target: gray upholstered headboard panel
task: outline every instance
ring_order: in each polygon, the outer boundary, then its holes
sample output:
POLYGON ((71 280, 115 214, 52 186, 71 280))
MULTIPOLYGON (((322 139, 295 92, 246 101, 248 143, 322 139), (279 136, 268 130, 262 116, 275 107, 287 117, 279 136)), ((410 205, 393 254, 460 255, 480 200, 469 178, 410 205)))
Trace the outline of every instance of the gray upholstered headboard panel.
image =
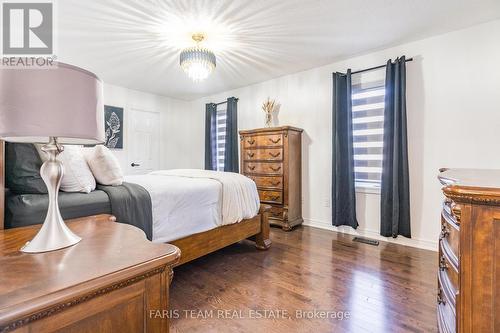
POLYGON ((5 169, 4 148, 5 146, 4 141, 0 140, 0 229, 4 229, 4 224, 5 204, 5 169))

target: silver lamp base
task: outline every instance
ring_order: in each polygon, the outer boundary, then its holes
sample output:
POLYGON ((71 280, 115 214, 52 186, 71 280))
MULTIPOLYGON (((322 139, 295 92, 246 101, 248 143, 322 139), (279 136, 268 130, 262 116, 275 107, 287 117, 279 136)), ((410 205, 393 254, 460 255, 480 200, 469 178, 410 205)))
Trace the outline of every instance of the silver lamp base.
POLYGON ((32 253, 36 253, 52 251, 71 246, 79 242, 81 238, 73 233, 66 225, 60 213, 58 202, 58 196, 61 180, 64 173, 63 163, 57 160, 57 156, 63 151, 63 147, 57 143, 57 138, 51 137, 49 143, 43 146, 42 150, 48 154, 49 158, 42 166, 40 172, 42 178, 47 186, 49 198, 49 205, 47 215, 41 228, 35 237, 21 248, 21 252, 32 253))

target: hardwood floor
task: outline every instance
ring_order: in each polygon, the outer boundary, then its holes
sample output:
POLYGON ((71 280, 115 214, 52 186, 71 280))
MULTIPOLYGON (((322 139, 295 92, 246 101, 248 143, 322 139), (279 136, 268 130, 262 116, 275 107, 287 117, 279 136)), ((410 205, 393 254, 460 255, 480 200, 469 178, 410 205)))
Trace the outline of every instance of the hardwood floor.
POLYGON ((272 247, 266 252, 256 251, 252 243, 245 241, 176 268, 171 290, 171 332, 316 332, 436 332, 436 281, 437 253, 383 242, 378 247, 351 241, 353 237, 310 227, 301 227, 291 232, 286 232, 273 227, 271 231, 272 247), (314 310, 330 311, 322 314, 328 318, 316 318, 300 319, 295 311, 304 311, 309 316, 314 315, 314 310), (344 320, 338 320, 339 312, 343 312, 344 320))

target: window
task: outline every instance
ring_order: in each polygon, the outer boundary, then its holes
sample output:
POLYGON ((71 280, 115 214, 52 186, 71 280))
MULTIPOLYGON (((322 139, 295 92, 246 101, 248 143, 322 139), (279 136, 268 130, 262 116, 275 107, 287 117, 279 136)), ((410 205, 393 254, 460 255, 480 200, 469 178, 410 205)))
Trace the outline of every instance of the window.
POLYGON ((221 105, 221 107, 217 109, 216 120, 216 132, 217 160, 216 171, 224 171, 224 163, 226 131, 226 107, 221 105))
POLYGON ((382 168, 384 113, 385 85, 384 80, 369 80, 363 79, 360 74, 356 83, 353 76, 352 95, 352 113, 353 135, 355 183, 357 188, 365 188, 377 190, 380 189, 382 168))

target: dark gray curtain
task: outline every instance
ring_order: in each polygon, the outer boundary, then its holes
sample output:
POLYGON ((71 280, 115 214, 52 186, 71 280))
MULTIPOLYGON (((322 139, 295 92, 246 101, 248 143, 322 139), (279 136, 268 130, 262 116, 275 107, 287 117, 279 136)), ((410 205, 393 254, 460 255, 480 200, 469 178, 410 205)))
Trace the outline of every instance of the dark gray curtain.
POLYGON ((410 202, 407 133, 406 104, 406 77, 405 56, 397 59, 393 63, 390 59, 387 63, 386 71, 384 123, 384 133, 383 166, 381 186, 381 235, 396 237, 400 235, 411 238, 410 221, 410 202))
POLYGON ((332 146, 333 150, 332 173, 332 223, 334 226, 347 225, 355 229, 358 227, 356 215, 355 190, 354 169, 352 124, 351 75, 351 70, 347 70, 347 74, 337 73, 333 73, 333 139, 332 146))
POLYGON ((234 97, 227 98, 226 125, 225 149, 224 164, 224 172, 239 172, 238 136, 237 121, 237 103, 238 99, 234 97))
POLYGON ((206 106, 205 132, 205 170, 216 170, 217 166, 216 153, 216 116, 217 108, 216 104, 212 103, 208 103, 206 106))

